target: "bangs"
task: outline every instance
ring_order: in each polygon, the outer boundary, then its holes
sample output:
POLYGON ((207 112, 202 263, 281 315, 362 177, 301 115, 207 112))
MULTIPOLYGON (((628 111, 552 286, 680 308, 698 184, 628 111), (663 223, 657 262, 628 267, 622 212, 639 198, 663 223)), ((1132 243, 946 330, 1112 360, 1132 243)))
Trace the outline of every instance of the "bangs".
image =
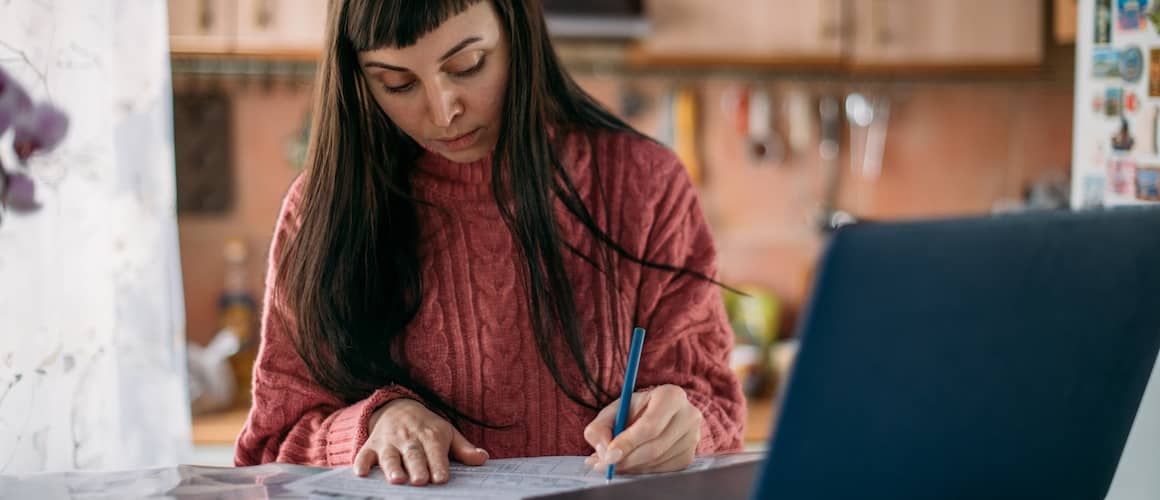
POLYGON ((344 34, 355 50, 360 52, 385 47, 405 48, 415 44, 420 37, 434 30, 449 18, 484 0, 349 0, 347 6, 347 14, 343 27, 344 34))

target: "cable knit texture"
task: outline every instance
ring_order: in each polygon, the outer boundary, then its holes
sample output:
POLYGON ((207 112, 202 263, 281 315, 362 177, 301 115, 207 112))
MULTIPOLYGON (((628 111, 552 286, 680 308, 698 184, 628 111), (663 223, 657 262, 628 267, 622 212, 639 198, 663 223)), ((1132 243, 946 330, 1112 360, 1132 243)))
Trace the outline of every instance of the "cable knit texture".
MULTIPOLYGON (((466 423, 459 427, 467 439, 496 458, 553 455, 585 455, 593 453, 582 434, 596 412, 571 401, 553 380, 535 347, 517 242, 503 222, 491 194, 491 158, 470 164, 455 164, 429 152, 417 163, 413 183, 417 197, 433 202, 440 208, 419 207, 424 294, 418 315, 408 328, 405 355, 414 375, 461 411, 506 428, 490 429, 466 423)), ((624 259, 614 260, 620 291, 611 290, 603 276, 583 259, 564 251, 566 272, 573 286, 589 362, 599 383, 613 394, 619 393, 632 325, 648 329, 637 380, 638 391, 669 383, 682 387, 704 417, 697 454, 740 450, 745 401, 727 362, 733 343, 718 287, 694 277, 645 268, 624 259), (622 331, 614 331, 605 303, 618 294, 622 331)), ((683 266, 716 277, 714 244, 688 175, 671 150, 646 139, 625 133, 578 134, 568 134, 560 155, 595 220, 627 250, 655 262, 683 266)), ((368 436, 368 418, 376 408, 396 398, 422 399, 405 389, 391 384, 348 406, 313 381, 287 335, 271 318, 291 314, 277 291, 283 286, 272 264, 267 274, 260 349, 254 375, 253 406, 237 442, 235 463, 242 466, 275 461, 327 466, 350 464, 368 436)), ((271 264, 299 227, 300 177, 284 200, 271 247, 271 264)), ((596 258, 599 245, 557 201, 556 214, 562 237, 588 256, 596 258)), ((564 361, 563 373, 576 375, 575 368, 564 361)))

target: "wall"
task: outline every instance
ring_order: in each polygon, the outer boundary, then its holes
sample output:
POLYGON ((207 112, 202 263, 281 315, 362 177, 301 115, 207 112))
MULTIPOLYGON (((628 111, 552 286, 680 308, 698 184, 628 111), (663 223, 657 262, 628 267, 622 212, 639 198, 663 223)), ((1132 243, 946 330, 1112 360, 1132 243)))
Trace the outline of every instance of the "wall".
MULTIPOLYGON (((287 148, 298 136, 309 108, 310 93, 307 87, 278 85, 272 87, 244 84, 229 84, 228 90, 233 98, 234 186, 233 210, 224 215, 183 214, 178 217, 189 339, 205 344, 219 330, 218 301, 225 279, 223 248, 230 238, 240 238, 247 244, 246 279, 256 299, 261 299, 266 268, 268 247, 282 198, 298 171, 287 157, 287 148)), ((177 93, 193 90, 179 87, 177 93)))
MULTIPOLYGON (((819 95, 843 95, 853 89, 890 96, 892 104, 881 175, 876 180, 848 174, 845 152, 840 160, 845 175, 839 207, 866 218, 899 218, 987 213, 997 201, 1019 199, 1027 184, 1049 171, 1065 175, 1070 163, 1072 88, 1067 68, 1036 77, 986 80, 837 81, 784 77, 764 82, 776 99, 792 88, 806 93, 814 103, 819 95)), ((815 143, 782 164, 758 164, 749 160, 743 137, 736 133, 735 116, 724 103, 730 93, 752 81, 723 78, 699 80, 679 76, 676 81, 695 84, 700 113, 699 142, 705 179, 700 195, 718 242, 723 279, 732 284, 755 284, 774 290, 793 310, 799 307, 808 287, 813 264, 822 242, 810 223, 822 193, 822 173, 815 143)), ((235 90, 238 208, 228 216, 208 218, 180 217, 190 339, 207 342, 216 326, 214 303, 222 282, 221 246, 229 235, 243 235, 259 250, 249 265, 254 290, 260 290, 265 252, 280 198, 293 174, 282 153, 284 141, 296 134, 310 97, 305 87, 278 87, 268 92, 253 84, 235 90)), ((578 76, 583 86, 613 109, 620 110, 620 95, 627 83, 646 96, 646 108, 633 122, 645 132, 656 133, 662 124, 660 96, 675 81, 668 77, 588 74, 578 76)), ((843 151, 848 149, 848 128, 843 124, 843 151)), ((786 117, 779 118, 784 132, 786 117)))
POLYGON ((182 300, 175 211, 170 72, 164 3, 151 0, 34 1, 6 2, 0 9, 0 65, 29 90, 35 100, 49 100, 70 114, 70 131, 61 145, 29 166, 38 181, 41 211, 25 216, 6 214, 0 233, 0 475, 64 469, 117 469, 176 464, 190 453, 190 429, 185 372, 182 300))

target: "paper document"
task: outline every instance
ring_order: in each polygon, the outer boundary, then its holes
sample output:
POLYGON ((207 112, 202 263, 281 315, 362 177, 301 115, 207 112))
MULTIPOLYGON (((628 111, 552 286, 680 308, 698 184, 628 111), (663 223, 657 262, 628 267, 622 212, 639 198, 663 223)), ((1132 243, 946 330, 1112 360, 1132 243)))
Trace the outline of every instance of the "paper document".
MULTIPOLYGON (((485 465, 476 467, 452 463, 449 480, 446 484, 421 486, 393 485, 385 480, 381 469, 376 468, 365 478, 356 477, 351 467, 342 467, 286 484, 287 488, 314 495, 404 499, 454 499, 473 498, 496 499, 516 499, 606 485, 604 470, 596 471, 584 464, 585 456, 555 456, 526 458, 489 460, 485 465)), ((676 474, 757 460, 763 456, 758 453, 740 453, 699 458, 687 469, 676 474)), ((617 475, 613 483, 658 476, 654 475, 617 475)))
POLYGON ((299 500, 308 498, 284 487, 287 483, 318 473, 329 472, 328 469, 274 463, 249 467, 214 467, 189 465, 122 471, 74 471, 28 474, 19 476, 0 476, 0 500, 119 500, 137 498, 197 499, 264 500, 299 500))

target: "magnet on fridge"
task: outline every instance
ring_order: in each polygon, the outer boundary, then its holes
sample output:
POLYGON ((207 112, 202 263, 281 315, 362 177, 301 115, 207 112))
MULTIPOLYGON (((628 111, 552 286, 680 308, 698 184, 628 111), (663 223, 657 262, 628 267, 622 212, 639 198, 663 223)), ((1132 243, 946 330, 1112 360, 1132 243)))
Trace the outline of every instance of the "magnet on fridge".
POLYGON ((1117 0, 1117 5, 1118 19, 1117 26, 1121 31, 1138 30, 1142 28, 1146 21, 1144 15, 1148 4, 1147 0, 1117 0))
POLYGON ((1133 113, 1138 109, 1139 105, 1139 99, 1134 91, 1127 91, 1124 96, 1124 109, 1126 112, 1133 113))
POLYGON ((1152 149, 1151 153, 1154 155, 1160 155, 1160 106, 1154 105, 1152 107, 1152 117, 1151 121, 1152 131, 1152 149))
POLYGON ((1128 196, 1132 196, 1135 190, 1136 176, 1136 165, 1131 159, 1123 158, 1110 158, 1108 161, 1107 183, 1111 193, 1128 196))
POLYGON ((1135 195, 1138 200, 1149 201, 1160 201, 1160 166, 1150 166, 1144 167, 1142 166, 1136 169, 1135 195))
POLYGON ((1145 17, 1157 33, 1160 33, 1160 5, 1154 3, 1145 11, 1145 17))
POLYGON ((1119 130, 1112 136, 1111 141, 1112 149, 1116 151, 1131 151, 1135 143, 1135 139, 1131 134, 1129 124, 1126 118, 1121 117, 1121 124, 1119 130))
POLYGON ((1117 87, 1110 87, 1105 90, 1104 107, 1104 112, 1107 117, 1115 117, 1120 116, 1122 106, 1123 92, 1121 88, 1117 87))
POLYGON ((1118 69, 1120 74, 1127 82, 1135 82, 1139 80, 1143 71, 1143 55, 1141 49, 1135 46, 1131 46, 1120 52, 1118 59, 1119 60, 1118 69))
POLYGON ((1112 47, 1097 47, 1093 49, 1092 76, 1096 78, 1112 78, 1120 76, 1120 51, 1112 47))
POLYGON ((1094 44, 1106 44, 1111 42, 1111 20, 1112 16, 1111 9, 1111 0, 1096 0, 1095 5, 1095 13, 1094 18, 1095 22, 1094 39, 1094 44))
POLYGON ((1096 94, 1092 96, 1091 104, 1093 113, 1102 113, 1106 110, 1104 109, 1105 103, 1105 99, 1101 92, 1096 94))

